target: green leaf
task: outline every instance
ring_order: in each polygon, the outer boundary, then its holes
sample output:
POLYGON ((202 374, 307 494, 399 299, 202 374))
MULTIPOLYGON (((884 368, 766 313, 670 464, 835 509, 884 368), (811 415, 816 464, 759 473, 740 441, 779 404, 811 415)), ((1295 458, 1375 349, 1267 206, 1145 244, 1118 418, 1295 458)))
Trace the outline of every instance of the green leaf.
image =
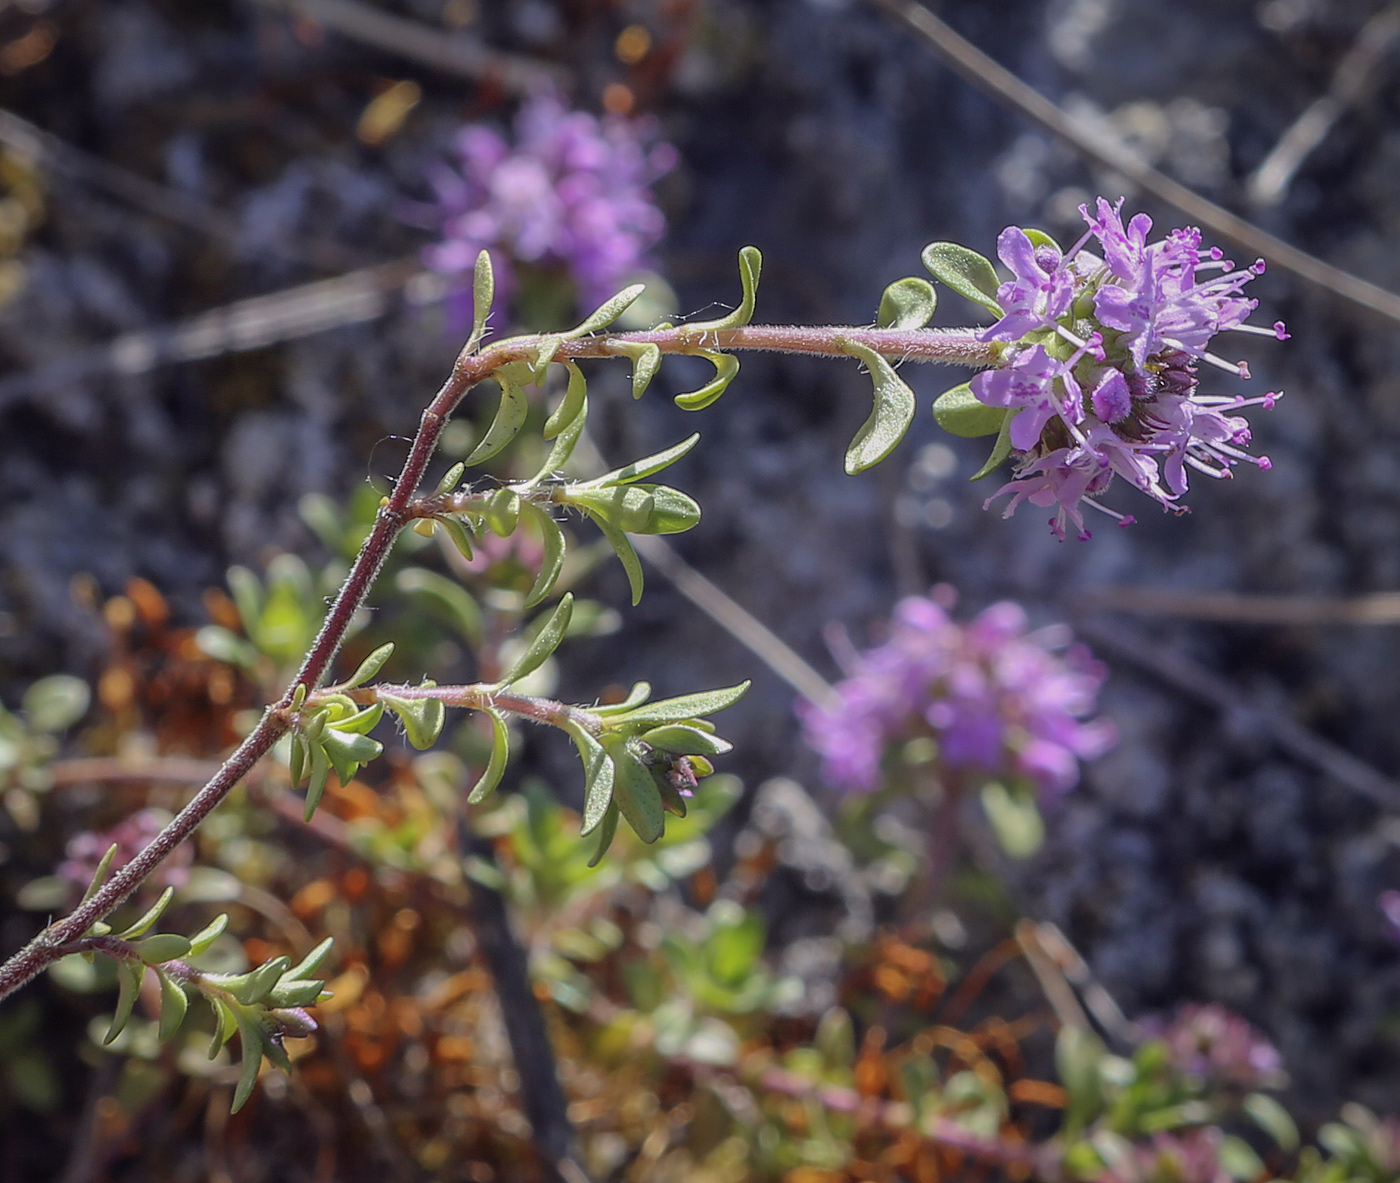
POLYGON ((272 1008, 301 1007, 312 1005, 319 999, 323 991, 323 983, 316 980, 293 980, 289 981, 284 979, 268 994, 267 1005, 272 1008))
POLYGON ((622 714, 633 710, 645 703, 650 696, 652 688, 650 683, 643 681, 636 682, 631 690, 623 701, 616 703, 597 706, 591 709, 591 713, 605 718, 622 714))
POLYGON ((480 442, 465 459, 466 465, 476 465, 494 456, 509 444, 524 424, 529 410, 528 399, 516 384, 499 372, 491 378, 501 389, 501 399, 495 418, 480 442))
POLYGON ((999 317, 1004 314, 996 299, 999 282, 992 264, 985 257, 963 246, 952 243, 934 243, 925 247, 921 257, 925 266, 937 279, 962 296, 987 308, 999 317))
POLYGON ((715 377, 708 383, 695 391, 679 395, 674 398, 675 404, 685 410, 698 411, 708 407, 720 397, 739 372, 740 366, 739 360, 731 354, 721 353, 708 350, 698 350, 692 355, 704 357, 715 366, 715 377))
POLYGON ((1010 790, 999 781, 990 781, 983 786, 980 795, 983 808, 1001 847, 1010 858, 1019 860, 1028 858, 1040 848, 1044 839, 1044 824, 1032 790, 1022 785, 1010 790))
POLYGON ((264 1035, 252 1017, 241 1011, 235 1011, 235 1017, 241 1041, 242 1067, 240 1078, 236 1087, 230 1112, 237 1113, 249 1099, 256 1084, 264 1050, 264 1035))
POLYGON ((381 693, 381 701, 398 715, 404 727, 405 734, 412 746, 419 750, 425 750, 433 745, 440 734, 445 721, 445 708, 441 700, 429 697, 408 699, 381 693))
POLYGON ((732 750, 733 745, 718 737, 691 727, 675 724, 665 724, 641 734, 640 738, 653 748, 682 755, 695 755, 714 756, 724 754, 732 750))
POLYGON ((499 679, 498 684, 504 686, 519 680, 535 670, 558 648, 566 633, 573 610, 573 593, 566 593, 525 650, 499 679))
POLYGON ((458 462, 446 471, 435 490, 435 495, 441 495, 446 494, 453 490, 461 480, 465 472, 466 466, 465 462, 458 462))
POLYGON ((545 440, 552 440, 582 415, 586 414, 587 399, 586 394, 587 388, 585 376, 573 361, 567 360, 564 363, 568 374, 568 381, 565 395, 558 406, 547 420, 542 433, 545 440))
POLYGON ((531 379, 538 384, 542 384, 548 371, 548 367, 554 360, 564 339, 563 334, 551 334, 543 338, 533 358, 528 364, 531 379))
POLYGON ((1094 1033, 1072 1026, 1063 1026, 1058 1033, 1055 1054, 1059 1080, 1070 1096, 1066 1120, 1067 1137, 1073 1138, 1099 1112, 1102 1102, 1100 1064, 1106 1052, 1102 1042, 1094 1033))
POLYGON ((471 353, 484 337, 487 322, 494 300, 494 276, 489 254, 484 248, 478 255, 474 268, 473 291, 473 301, 474 309, 472 332, 462 352, 471 353))
POLYGON ((329 726, 322 737, 321 746, 342 784, 348 784, 360 768, 378 757, 383 752, 383 745, 369 736, 347 732, 329 726))
POLYGON ((642 295, 646 288, 646 284, 636 284, 628 287, 605 302, 575 328, 559 335, 565 339, 575 339, 604 328, 611 324, 642 295))
POLYGON ((242 625, 250 640, 256 643, 257 638, 254 634, 261 616, 263 596, 262 586, 257 576, 246 567, 235 565, 227 570, 226 577, 231 594, 238 609, 242 625))
POLYGON ((207 951, 228 926, 229 920, 227 914, 220 914, 194 936, 190 938, 189 957, 198 957, 207 951))
POLYGON ((579 486, 563 491, 560 499, 563 503, 575 505, 596 518, 605 520, 620 531, 639 534, 669 534, 682 532, 691 528, 700 521, 701 511, 697 503, 687 495, 669 486, 642 483, 634 485, 616 485, 604 488, 579 486))
POLYGON ((216 997, 209 997, 209 1002, 215 1018, 215 1029, 207 1057, 212 1061, 223 1047, 237 1030, 236 1021, 233 1011, 225 1001, 216 997))
POLYGON ((620 813, 616 802, 610 802, 598 828, 599 840, 594 853, 587 864, 591 868, 597 866, 609 849, 615 837, 620 813))
POLYGON ((988 458, 981 467, 970 479, 974 481, 987 477, 1010 455, 1012 448, 1010 432, 1012 420, 1021 411, 1015 410, 1006 415, 988 458))
POLYGON ((336 730, 350 734, 367 735, 377 725, 383 714, 384 708, 382 703, 375 703, 349 717, 336 720, 334 726, 336 730))
POLYGON ((585 774, 585 801, 580 833, 581 837, 589 834, 603 821, 613 797, 614 766, 606 751, 593 735, 576 723, 565 724, 578 752, 585 774))
POLYGON ((695 447, 701 437, 698 432, 671 447, 600 476, 586 483, 586 487, 604 488, 629 484, 653 475, 679 460, 695 447))
POLYGON ((390 642, 378 647, 365 658, 350 679, 342 684, 341 689, 350 690, 367 682, 378 674, 394 651, 394 643, 390 642))
POLYGON ((750 976, 757 967, 763 951, 765 940, 765 928, 762 918, 756 913, 747 913, 737 923, 717 924, 706 942, 705 949, 711 972, 715 978, 728 985, 737 985, 750 976))
POLYGON ((474 598, 456 582, 432 571, 421 568, 407 568, 396 575, 395 586, 401 593, 421 597, 435 614, 458 631, 463 637, 474 645, 480 642, 483 628, 481 610, 474 598))
POLYGON ((162 893, 154 905, 131 926, 117 935, 119 939, 132 940, 143 935, 155 925, 168 907, 174 896, 174 887, 167 887, 162 893))
POLYGON ((295 734, 291 737, 290 748, 289 771, 291 788, 295 789, 299 787, 305 775, 307 760, 307 750, 306 745, 300 736, 295 734))
POLYGON ((284 955, 273 959, 243 974, 224 980, 220 985, 239 1002, 246 1006, 252 1006, 262 1002, 290 967, 290 959, 284 955))
POLYGON ((119 960, 117 964, 118 972, 119 998, 112 1022, 103 1041, 104 1046, 111 1044, 126 1026, 131 1016, 145 971, 145 965, 138 962, 134 964, 119 960))
POLYGON ((762 262, 761 252, 754 246, 744 246, 739 253, 739 266, 742 291, 742 298, 740 306, 724 317, 706 322, 697 322, 687 326, 688 331, 704 331, 719 330, 746 326, 751 322, 756 302, 756 293, 761 274, 762 262))
POLYGON ((64 731, 78 721, 87 711, 91 697, 88 685, 81 679, 67 674, 57 674, 40 679, 32 684, 24 694, 22 705, 29 726, 36 731, 50 734, 64 731))
POLYGON ((1300 1139, 1297 1127, 1288 1111, 1274 1098, 1263 1093, 1255 1092, 1246 1096, 1243 1102, 1243 1109, 1257 1125, 1274 1140, 1283 1151, 1291 1153, 1299 1147, 1300 1139))
POLYGON ((446 531, 449 537, 463 557, 469 561, 473 559, 474 553, 471 538, 466 528, 461 520, 454 516, 446 515, 435 519, 446 531))
POLYGON ((308 978, 317 971, 328 955, 334 944, 334 938, 326 937, 319 943, 295 966, 284 975, 284 980, 299 980, 308 978))
POLYGON ((906 277, 891 283, 882 295, 877 316, 877 325, 881 328, 891 328, 903 330, 919 329, 925 327, 933 317, 937 306, 937 295, 932 283, 919 277, 906 277))
POLYGON ((750 687, 751 682, 747 680, 735 686, 661 700, 630 710, 624 715, 614 716, 614 725, 626 724, 630 728, 640 724, 658 725, 695 719, 724 710, 738 701, 750 687))
POLYGON ((621 342, 614 342, 612 348, 617 352, 630 358, 633 362, 632 383, 632 395, 634 400, 640 399, 659 370, 662 358, 660 348, 655 344, 640 344, 621 342))
POLYGON ((1054 238, 1047 233, 1038 229, 1027 227, 1022 228, 1033 247, 1044 246, 1054 247, 1058 251, 1059 245, 1054 238))
POLYGON ((586 510, 589 517, 593 520, 616 553, 626 572, 631 592, 631 601, 634 606, 640 602, 644 588, 644 578, 640 562, 635 550, 625 534, 600 514, 591 510, 586 510))
POLYGON ((534 522, 540 532, 544 552, 540 571, 522 607, 529 609, 535 606, 547 597, 557 581, 562 570, 566 552, 566 543, 562 529, 546 511, 531 502, 522 502, 522 509, 527 517, 534 522))
POLYGON ((664 810, 659 790, 648 769, 633 752, 622 735, 606 735, 602 742, 614 766, 613 798, 625 819, 641 839, 649 845, 661 837, 664 829, 664 810))
POLYGON ((503 486, 495 491, 488 500, 485 513, 485 523, 499 538, 506 538, 513 534, 518 524, 521 500, 519 494, 508 486, 503 486))
POLYGON ((162 1043, 172 1038, 182 1024, 188 1009, 189 999, 183 988, 167 974, 158 972, 162 999, 158 1034, 162 1043))
POLYGON ((912 392, 882 355, 860 344, 848 342, 843 345, 844 351, 864 362, 870 374, 873 385, 874 405, 871 415, 858 431, 846 453, 845 470, 850 476, 865 470, 887 457, 907 431, 915 412, 915 400, 912 392))
POLYGON ((95 870, 91 881, 85 892, 81 902, 86 903, 105 883, 113 861, 119 849, 118 844, 113 843, 108 849, 99 862, 95 870))
POLYGON ((974 438, 996 434, 1000 431, 1008 416, 1007 409, 988 406, 977 398, 969 383, 963 383, 944 392, 933 404, 933 414, 940 427, 951 434, 965 438, 974 438))
POLYGON ((1238 1136, 1228 1135, 1220 1142, 1218 1154, 1219 1162, 1229 1176, 1243 1183, 1262 1178, 1269 1174, 1264 1163, 1250 1145, 1238 1136))
POLYGON ((318 738, 314 743, 308 739, 310 754, 310 772, 304 801, 304 820, 309 823, 314 814, 325 789, 330 769, 329 759, 318 738))
POLYGON ((509 729, 507 721, 499 712, 487 708, 484 712, 492 722, 492 745, 487 767, 468 795, 467 804, 478 804, 497 788, 502 778, 509 759, 509 729))
POLYGON ((174 959, 188 956, 192 945, 187 937, 173 933, 154 934, 135 944, 135 949, 138 956, 149 965, 158 965, 174 959))
POLYGON ((254 645, 221 626, 205 625, 196 630, 195 639, 196 648, 203 654, 213 659, 250 671, 257 670, 259 654, 254 645))

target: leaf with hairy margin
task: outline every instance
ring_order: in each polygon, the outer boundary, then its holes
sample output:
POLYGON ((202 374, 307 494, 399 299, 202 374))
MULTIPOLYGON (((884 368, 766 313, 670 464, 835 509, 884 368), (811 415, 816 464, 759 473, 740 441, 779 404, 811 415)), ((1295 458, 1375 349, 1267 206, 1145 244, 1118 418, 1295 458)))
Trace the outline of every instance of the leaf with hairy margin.
POLYGON ((496 414, 489 428, 477 446, 465 459, 464 463, 471 465, 479 464, 494 456, 507 446, 524 425, 529 409, 528 399, 518 385, 499 372, 492 377, 501 390, 501 400, 496 414))
POLYGON ((468 804, 475 804, 485 799, 501 782, 509 757, 509 730, 507 720, 498 712, 488 708, 484 712, 491 720, 493 731, 491 752, 487 767, 467 797, 468 804))
POLYGON ((559 603, 525 650, 499 679, 498 684, 504 686, 523 678, 543 664, 559 646, 565 636, 572 613, 574 600, 573 594, 569 592, 562 597, 559 603))
POLYGON ((858 431, 847 451, 845 459, 845 471, 851 475, 864 471, 887 457, 904 436, 913 420, 916 404, 913 392, 881 354, 854 342, 846 342, 843 350, 864 362, 872 379, 874 403, 871 415, 858 431))

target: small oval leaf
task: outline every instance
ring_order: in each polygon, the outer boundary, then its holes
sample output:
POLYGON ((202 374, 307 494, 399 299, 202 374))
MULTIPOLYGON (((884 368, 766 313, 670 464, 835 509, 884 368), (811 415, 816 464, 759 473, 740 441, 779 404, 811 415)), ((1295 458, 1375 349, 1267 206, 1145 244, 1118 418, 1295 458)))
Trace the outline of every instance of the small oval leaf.
POLYGON ((484 437, 463 462, 469 465, 476 465, 494 456, 509 444, 524 424, 529 410, 528 400, 518 385, 498 373, 493 378, 501 389, 501 400, 496 414, 484 437))
POLYGON ((539 573, 523 605, 527 609, 536 606, 550 593, 561 573, 566 553, 566 542, 562 529, 546 511, 531 502, 523 502, 522 508, 526 515, 539 529, 543 547, 543 556, 539 573))
POLYGON ((660 838, 664 830, 664 810, 660 792, 648 769, 631 750, 622 736, 606 736, 603 742, 614 766, 613 798, 625 819, 641 839, 650 845, 660 838))
POLYGON ((991 452, 981 468, 968 479, 975 481, 987 477, 1010 455, 1012 448, 1010 433, 1012 419, 1021 412, 1017 410, 1006 415, 991 452))
POLYGON ((500 713, 489 709, 484 712, 491 720, 493 731, 491 752, 487 767, 467 797, 468 804, 476 804, 483 800, 499 785, 507 765, 509 756, 509 729, 506 720, 500 713))
POLYGON ((924 328, 932 318, 937 308, 937 295, 932 283, 919 277, 906 277, 891 283, 882 295, 877 316, 878 327, 906 330, 924 328))
POLYGON ((865 363, 872 381, 874 403, 871 415, 858 431, 847 451, 845 459, 845 471, 851 475, 862 472, 887 457, 906 433, 915 413, 915 399, 913 393, 883 356, 865 346, 848 341, 844 346, 845 351, 865 363))
POLYGON ((978 399, 968 383, 963 383, 944 392, 933 404, 933 414, 940 427, 951 434, 966 438, 976 438, 998 433, 1007 419, 1006 408, 990 407, 978 399))
POLYGON ((925 266, 934 277, 962 296, 987 308, 999 317, 1004 314, 996 299, 999 282, 992 264, 983 256, 956 243, 933 243, 925 247, 921 257, 925 266))
POLYGON ((341 689, 349 690, 367 682, 378 674, 394 651, 394 643, 390 642, 378 647, 365 658, 350 679, 342 684, 341 689))
POLYGON ((715 366, 715 376, 710 382, 695 391, 674 397, 675 404, 685 410, 698 411, 708 407, 722 395, 741 369, 739 360, 731 354, 721 353, 708 350, 698 350, 695 354, 708 360, 715 366))
POLYGON ((572 593, 566 593, 524 652, 499 679, 499 685, 507 685, 524 677, 539 667, 558 647, 565 635, 572 614, 574 597, 572 593))

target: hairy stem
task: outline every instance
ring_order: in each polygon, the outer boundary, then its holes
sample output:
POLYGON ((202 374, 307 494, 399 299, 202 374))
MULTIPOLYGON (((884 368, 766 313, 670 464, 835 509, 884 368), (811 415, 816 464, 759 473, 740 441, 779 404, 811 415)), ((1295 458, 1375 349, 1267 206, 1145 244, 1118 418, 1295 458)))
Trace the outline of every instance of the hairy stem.
POLYGON ((414 700, 436 699, 448 706, 477 710, 489 708, 557 727, 572 723, 580 725, 594 735, 602 734, 603 721, 588 710, 548 699, 502 692, 492 684, 478 684, 454 686, 376 684, 348 691, 348 697, 362 705, 371 705, 386 698, 414 700))
MULTIPOLYGON (((151 843, 69 916, 51 924, 0 967, 0 1001, 62 956, 64 949, 126 900, 178 845, 184 842, 288 729, 294 692, 303 684, 310 693, 323 683, 355 613, 364 603, 400 530, 418 515, 412 502, 449 416, 469 388, 511 362, 534 360, 547 337, 538 335, 507 339, 474 354, 460 354, 452 372, 423 413, 407 459, 297 675, 284 693, 212 778, 151 843)), ((1003 347, 979 340, 978 329, 884 329, 856 326, 750 326, 716 329, 684 326, 620 334, 601 334, 560 342, 557 359, 614 357, 625 352, 625 346, 655 345, 664 353, 683 354, 706 350, 756 350, 848 358, 848 345, 862 345, 892 359, 983 367, 998 364, 1003 347)), ((543 704, 516 712, 546 722, 562 722, 560 711, 578 710, 549 703, 556 717, 545 717, 543 704)), ((424 687, 396 688, 404 696, 422 696, 424 687)), ((493 704, 508 709, 502 695, 493 704)))

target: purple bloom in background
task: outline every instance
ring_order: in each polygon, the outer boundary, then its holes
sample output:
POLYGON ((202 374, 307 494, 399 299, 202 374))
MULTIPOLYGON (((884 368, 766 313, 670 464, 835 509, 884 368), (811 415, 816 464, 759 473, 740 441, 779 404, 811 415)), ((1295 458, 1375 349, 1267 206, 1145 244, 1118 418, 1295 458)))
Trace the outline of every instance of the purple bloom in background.
POLYGON ((994 604, 965 625, 954 622, 935 599, 911 596, 897 606, 887 642, 859 655, 857 667, 835 688, 839 701, 825 708, 805 701, 798 704, 807 743, 823 757, 823 775, 834 786, 851 792, 870 792, 879 787, 882 760, 889 747, 923 736, 936 740, 941 767, 1033 782, 1044 799, 1056 799, 1078 781, 1079 761, 1091 758, 1111 747, 1117 735, 1106 720, 1083 721, 1092 713, 1105 670, 1081 644, 1063 649, 1061 630, 1028 631, 1025 612, 1011 601, 994 604))
POLYGON ((1169 1022, 1144 1023, 1144 1034, 1165 1043, 1171 1065, 1177 1072, 1208 1083, 1250 1091, 1263 1087, 1280 1087, 1286 1082, 1281 1055, 1264 1036, 1244 1019, 1218 1004, 1192 1004, 1182 1007, 1169 1022))
POLYGON ((1197 229, 1176 230, 1159 242, 1147 242, 1152 220, 1140 213, 1123 225, 1120 208, 1100 198, 1093 213, 1081 206, 1089 231, 1066 255, 1050 244, 1037 245, 1020 229, 1010 226, 998 239, 999 255, 1016 277, 997 290, 1004 317, 981 335, 1012 343, 1001 366, 975 375, 970 388, 984 404, 1016 412, 1009 434, 1017 456, 1015 476, 986 502, 1009 495, 1005 517, 1024 500, 1054 510, 1051 531, 1063 539, 1071 526, 1085 539, 1082 505, 1098 509, 1126 525, 1133 521, 1094 500, 1118 475, 1171 511, 1185 512, 1178 499, 1188 490, 1188 468, 1220 479, 1242 460, 1268 469, 1269 459, 1244 452, 1251 437, 1246 419, 1230 413, 1252 405, 1273 406, 1274 392, 1255 399, 1201 394, 1197 374, 1200 361, 1246 378, 1245 364, 1226 362, 1208 348, 1215 334, 1233 330, 1286 338, 1281 322, 1268 329, 1244 323, 1257 304, 1240 293, 1264 268, 1262 261, 1238 271, 1216 251, 1202 251, 1197 229), (1102 257, 1081 248, 1091 239, 1097 240, 1102 257))
POLYGON ((1098 1183, 1233 1183, 1233 1178, 1220 1161, 1221 1131, 1213 1128, 1197 1128, 1180 1132, 1155 1134, 1149 1142, 1133 1146, 1131 1158, 1100 1176, 1098 1183))
POLYGON ((492 129, 477 125, 465 127, 456 138, 456 165, 441 164, 429 174, 438 202, 420 217, 441 230, 443 241, 424 252, 427 266, 463 283, 463 299, 470 305, 470 280, 478 253, 490 249, 499 288, 509 293, 514 279, 513 262, 564 268, 590 308, 611 297, 645 262, 647 252, 662 236, 666 222, 648 186, 676 165, 678 157, 671 145, 656 142, 653 122, 567 110, 554 96, 543 93, 526 101, 515 120, 513 145, 492 129))
MULTIPOLYGON (((145 808, 136 812, 114 827, 104 832, 82 831, 69 840, 65 849, 66 860, 56 869, 57 876, 85 890, 90 883, 102 858, 114 843, 118 848, 109 870, 109 875, 127 864, 149 844, 172 818, 168 812, 155 808, 145 808)), ((193 858, 193 849, 189 843, 177 846, 146 882, 158 887, 181 886, 188 878, 188 868, 193 858)))

